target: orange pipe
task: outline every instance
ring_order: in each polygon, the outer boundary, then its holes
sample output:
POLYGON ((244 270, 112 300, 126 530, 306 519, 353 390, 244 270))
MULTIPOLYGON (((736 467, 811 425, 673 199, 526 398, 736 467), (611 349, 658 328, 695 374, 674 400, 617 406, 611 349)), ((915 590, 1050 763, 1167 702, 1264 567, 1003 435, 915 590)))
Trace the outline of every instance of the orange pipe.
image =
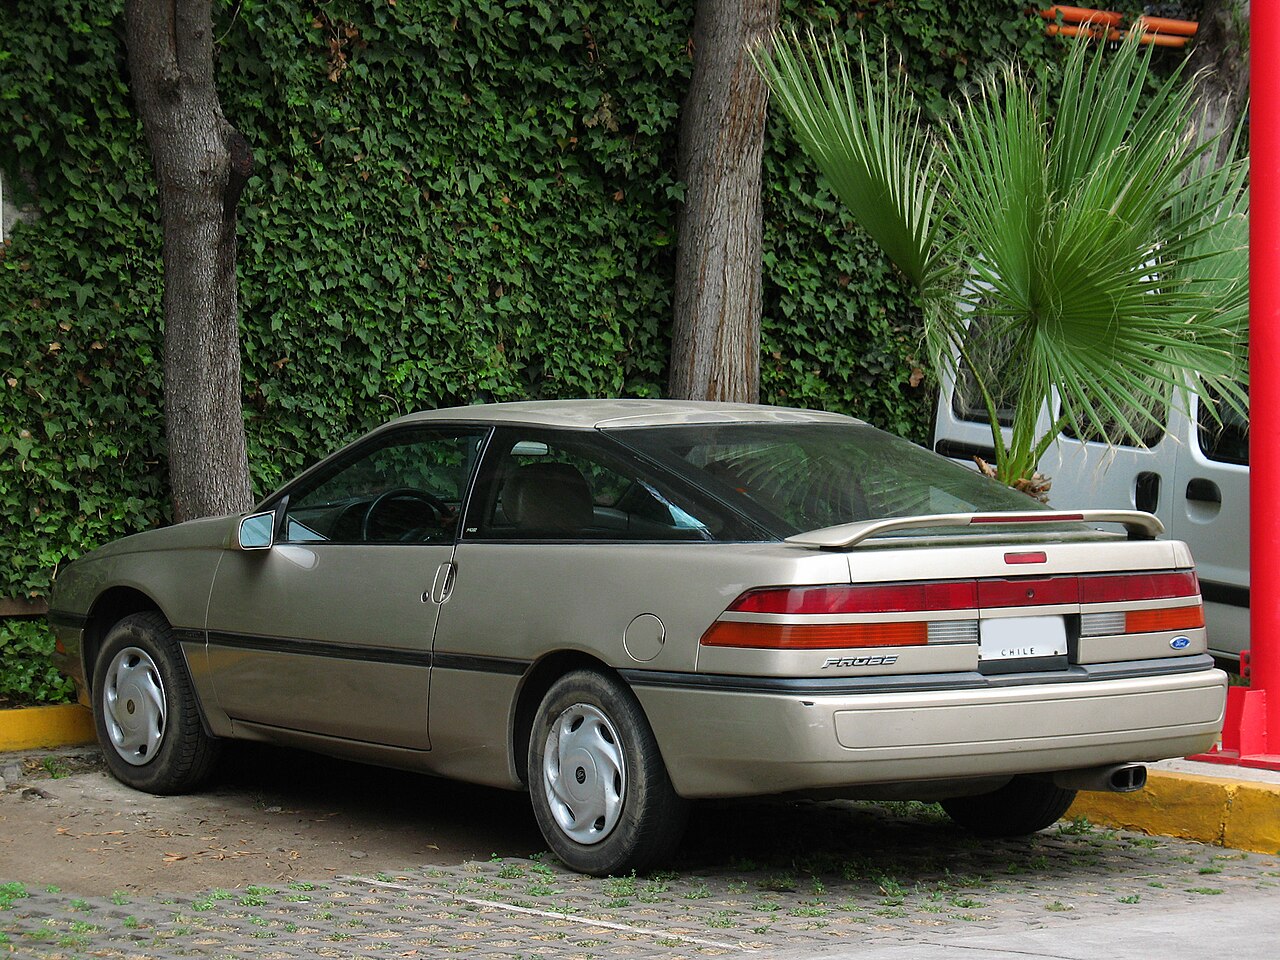
POLYGON ((1198 21, 1188 21, 1157 17, 1141 16, 1137 18, 1137 25, 1148 31, 1185 37, 1193 37, 1198 29, 1198 21))
POLYGON ((1046 28, 1046 35, 1051 36, 1060 35, 1072 37, 1083 35, 1096 39, 1104 39, 1112 41, 1119 41, 1122 37, 1122 32, 1116 29, 1089 25, 1076 26, 1063 24, 1048 24, 1046 28))
POLYGON ((1141 37, 1140 43, 1154 45, 1169 48, 1181 49, 1186 47, 1187 42, 1191 38, 1188 36, 1175 36, 1162 33, 1144 33, 1141 37))
POLYGON ((1072 6, 1056 5, 1039 12, 1044 19, 1055 20, 1060 14, 1063 21, 1071 23, 1095 23, 1118 27, 1122 21, 1122 15, 1119 13, 1072 6))
MULTIPOLYGON (((1046 34, 1074 36, 1078 35, 1080 26, 1094 28, 1089 35, 1098 36, 1102 27, 1112 28, 1106 39, 1117 40, 1123 35, 1111 36, 1123 23, 1122 13, 1061 5, 1054 5, 1041 11, 1039 15, 1048 20, 1061 20, 1062 24, 1055 23, 1046 28, 1046 34)), ((1199 22, 1157 17, 1139 16, 1135 22, 1135 27, 1141 27, 1148 35, 1165 35, 1169 38, 1175 37, 1188 38, 1196 34, 1199 22)), ((1177 47, 1185 46, 1185 39, 1182 43, 1170 42, 1166 39, 1144 39, 1144 42, 1162 46, 1177 47)))
MULTIPOLYGON (((1084 35, 1094 39, 1102 39, 1115 42, 1122 41, 1129 32, 1115 29, 1089 25, 1074 26, 1063 24, 1048 24, 1046 28, 1046 35, 1051 36, 1059 35, 1072 37, 1084 35)), ((1156 33, 1143 33, 1140 37, 1141 44, 1181 49, 1185 47, 1189 38, 1185 36, 1172 36, 1156 33)))

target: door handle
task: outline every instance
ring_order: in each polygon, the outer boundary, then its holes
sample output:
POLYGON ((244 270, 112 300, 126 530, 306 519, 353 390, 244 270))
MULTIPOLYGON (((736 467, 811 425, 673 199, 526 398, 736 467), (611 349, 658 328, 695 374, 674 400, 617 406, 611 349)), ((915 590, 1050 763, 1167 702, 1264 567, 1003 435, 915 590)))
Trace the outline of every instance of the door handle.
POLYGON ((1159 504, 1160 478, 1159 474, 1148 471, 1141 471, 1136 476, 1134 486, 1134 502, 1137 509, 1151 513, 1156 513, 1159 504))
POLYGON ((451 562, 444 562, 438 568, 435 575, 430 593, 423 596, 424 603, 428 600, 435 603, 441 604, 446 601, 451 593, 455 581, 456 565, 451 562))
POLYGON ((1186 490, 1186 499, 1190 501, 1196 501, 1221 505, 1222 500, 1221 491, 1218 485, 1212 481, 1204 478, 1195 478, 1189 481, 1186 490))

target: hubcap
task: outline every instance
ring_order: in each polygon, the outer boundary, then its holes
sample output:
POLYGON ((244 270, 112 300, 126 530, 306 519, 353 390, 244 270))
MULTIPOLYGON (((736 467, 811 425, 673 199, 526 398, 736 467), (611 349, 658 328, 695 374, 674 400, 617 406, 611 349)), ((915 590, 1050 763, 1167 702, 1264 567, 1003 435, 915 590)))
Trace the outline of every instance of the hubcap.
POLYGON ((543 775, 544 789, 551 811, 562 831, 579 844, 589 845, 601 842, 613 831, 622 813, 626 786, 625 762, 620 739, 609 717, 594 705, 575 704, 564 711, 553 724, 548 735, 543 756, 543 775))
POLYGON ((135 647, 129 647, 120 651, 113 659, 104 678, 102 698, 107 732, 116 753, 131 765, 143 765, 153 759, 162 741, 166 726, 166 711, 164 689, 156 664, 145 651, 135 647))

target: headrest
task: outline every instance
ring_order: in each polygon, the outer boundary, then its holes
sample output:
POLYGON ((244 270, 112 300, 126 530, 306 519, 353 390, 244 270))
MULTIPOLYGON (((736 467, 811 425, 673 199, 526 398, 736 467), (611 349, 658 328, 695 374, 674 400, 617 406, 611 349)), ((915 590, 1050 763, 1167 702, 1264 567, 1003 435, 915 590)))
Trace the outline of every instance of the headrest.
POLYGON ((504 513, 519 527, 558 531, 581 530, 591 525, 593 518, 591 491, 585 479, 576 467, 564 463, 536 463, 520 467, 507 480, 503 490, 502 500, 504 513))

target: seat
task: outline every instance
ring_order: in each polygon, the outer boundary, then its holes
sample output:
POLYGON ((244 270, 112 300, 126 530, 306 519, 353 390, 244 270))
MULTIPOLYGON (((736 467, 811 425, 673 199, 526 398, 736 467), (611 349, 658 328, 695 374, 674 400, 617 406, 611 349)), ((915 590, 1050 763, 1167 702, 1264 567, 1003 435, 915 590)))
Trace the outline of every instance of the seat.
POLYGON ((520 467, 507 480, 503 490, 502 508, 508 519, 522 530, 535 529, 542 532, 563 533, 582 531, 591 525, 593 520, 593 502, 590 488, 580 471, 572 465, 563 463, 536 463, 520 467))

